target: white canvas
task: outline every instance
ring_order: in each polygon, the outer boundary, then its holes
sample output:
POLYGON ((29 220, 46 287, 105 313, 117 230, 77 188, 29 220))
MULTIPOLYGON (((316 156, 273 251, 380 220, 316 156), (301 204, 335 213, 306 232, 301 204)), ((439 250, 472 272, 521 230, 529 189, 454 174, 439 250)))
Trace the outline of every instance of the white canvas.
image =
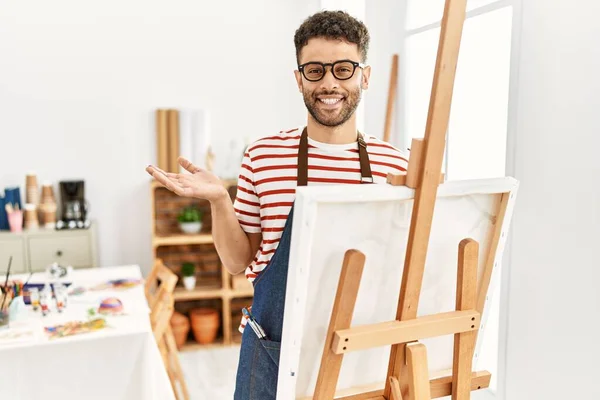
MULTIPOLYGON (((344 255, 347 249, 358 249, 367 256, 351 326, 395 320, 415 190, 388 185, 342 185, 298 188, 295 206, 278 384, 278 399, 305 398, 313 395, 344 255)), ((478 278, 482 275, 485 262, 490 251, 490 241, 502 193, 511 193, 494 262, 499 265, 513 208, 518 183, 514 178, 448 182, 439 186, 418 312, 419 316, 455 310, 458 245, 463 238, 472 238, 479 242, 479 261, 478 278)), ((360 386, 371 387, 375 384, 383 388, 389 360, 390 346, 345 354, 337 388, 338 392, 360 386)), ((453 349, 453 335, 421 341, 427 346, 430 377, 451 373, 453 349)), ((483 314, 476 352, 485 336, 486 307, 483 314)), ((494 268, 488 296, 499 279, 498 268, 494 268)))

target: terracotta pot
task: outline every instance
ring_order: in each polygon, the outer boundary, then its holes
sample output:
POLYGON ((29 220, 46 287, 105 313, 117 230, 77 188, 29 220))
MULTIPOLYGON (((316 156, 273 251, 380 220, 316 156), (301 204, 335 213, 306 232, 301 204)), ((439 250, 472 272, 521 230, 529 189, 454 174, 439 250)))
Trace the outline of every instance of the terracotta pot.
POLYGON ((220 325, 220 319, 218 311, 210 308, 198 308, 190 311, 191 325, 196 341, 201 344, 208 344, 215 341, 220 325))
POLYGON ((178 312, 174 312, 171 318, 170 322, 175 340, 178 349, 181 349, 187 340, 188 334, 190 329, 190 325, 189 318, 182 314, 178 312))

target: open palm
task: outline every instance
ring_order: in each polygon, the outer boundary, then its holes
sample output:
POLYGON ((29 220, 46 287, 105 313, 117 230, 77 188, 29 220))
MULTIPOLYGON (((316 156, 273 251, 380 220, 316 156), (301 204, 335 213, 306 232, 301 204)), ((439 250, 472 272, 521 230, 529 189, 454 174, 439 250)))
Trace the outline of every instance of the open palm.
POLYGON ((223 184, 219 178, 211 172, 201 169, 183 157, 178 157, 178 163, 189 172, 189 174, 169 173, 157 167, 150 165, 145 170, 165 187, 180 196, 205 199, 209 201, 217 200, 228 194, 223 184))

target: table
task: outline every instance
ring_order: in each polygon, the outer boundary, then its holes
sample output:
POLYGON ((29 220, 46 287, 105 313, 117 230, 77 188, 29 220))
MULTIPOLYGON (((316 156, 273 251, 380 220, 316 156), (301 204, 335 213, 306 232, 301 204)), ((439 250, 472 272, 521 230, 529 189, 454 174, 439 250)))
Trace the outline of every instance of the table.
MULTIPOLYGON (((163 362, 151 329, 148 306, 145 298, 143 284, 126 290, 105 289, 98 291, 87 291, 80 296, 69 295, 67 308, 59 314, 52 305, 52 312, 45 317, 28 306, 21 319, 12 322, 8 329, 0 330, 0 398, 30 400, 81 400, 136 400, 172 400, 174 396, 163 362), (98 331, 50 340, 45 333, 43 327, 75 320, 87 320, 89 308, 97 308, 103 298, 116 296, 123 302, 125 315, 105 317, 109 327, 98 331)), ((73 270, 63 281, 72 282, 70 288, 79 287, 89 288, 109 280, 126 278, 141 279, 142 275, 138 265, 73 270)), ((47 276, 43 273, 35 273, 30 279, 30 283, 44 283, 47 276)), ((16 275, 11 278, 26 281, 29 275, 16 275)))

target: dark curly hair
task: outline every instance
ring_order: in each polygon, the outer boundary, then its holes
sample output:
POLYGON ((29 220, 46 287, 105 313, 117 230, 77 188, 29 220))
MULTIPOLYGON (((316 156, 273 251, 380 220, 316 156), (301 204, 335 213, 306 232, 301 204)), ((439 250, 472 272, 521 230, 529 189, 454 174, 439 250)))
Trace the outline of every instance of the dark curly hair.
POLYGON ((368 30, 364 24, 347 13, 343 11, 321 11, 307 18, 295 32, 294 39, 297 63, 299 63, 301 50, 308 43, 309 39, 320 37, 330 39, 342 39, 348 42, 356 44, 362 59, 361 62, 366 62, 370 38, 368 30))

